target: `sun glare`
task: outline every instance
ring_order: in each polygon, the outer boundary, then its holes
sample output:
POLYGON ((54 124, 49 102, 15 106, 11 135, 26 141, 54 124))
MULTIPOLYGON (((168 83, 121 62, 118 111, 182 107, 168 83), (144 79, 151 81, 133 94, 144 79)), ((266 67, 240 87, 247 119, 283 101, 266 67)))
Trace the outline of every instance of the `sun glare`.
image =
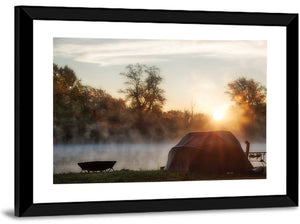
POLYGON ((218 121, 223 119, 224 117, 224 113, 223 113, 219 111, 215 111, 213 114, 214 121, 215 120, 217 120, 218 121))

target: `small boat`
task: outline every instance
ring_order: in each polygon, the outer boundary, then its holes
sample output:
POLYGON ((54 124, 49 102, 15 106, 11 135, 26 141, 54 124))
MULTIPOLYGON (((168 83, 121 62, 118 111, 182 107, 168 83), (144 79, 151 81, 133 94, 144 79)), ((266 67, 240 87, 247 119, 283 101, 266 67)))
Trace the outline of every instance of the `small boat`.
POLYGON ((92 172, 106 172, 113 171, 113 166, 115 165, 116 161, 93 161, 91 162, 84 162, 78 163, 79 167, 82 169, 81 172, 81 173, 92 172))

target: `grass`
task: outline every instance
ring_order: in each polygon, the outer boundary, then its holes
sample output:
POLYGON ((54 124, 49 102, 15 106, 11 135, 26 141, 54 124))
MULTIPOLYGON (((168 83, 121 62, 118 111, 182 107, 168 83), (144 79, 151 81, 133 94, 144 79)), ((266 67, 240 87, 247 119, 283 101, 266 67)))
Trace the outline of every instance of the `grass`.
POLYGON ((72 173, 58 174, 54 174, 54 184, 94 183, 105 183, 128 182, 149 182, 172 181, 182 181, 205 180, 224 180, 247 179, 265 179, 266 177, 265 173, 263 174, 250 174, 246 175, 238 174, 208 175, 204 175, 199 173, 193 172, 176 172, 160 170, 135 171, 133 170, 118 170, 113 172, 93 173, 72 173))

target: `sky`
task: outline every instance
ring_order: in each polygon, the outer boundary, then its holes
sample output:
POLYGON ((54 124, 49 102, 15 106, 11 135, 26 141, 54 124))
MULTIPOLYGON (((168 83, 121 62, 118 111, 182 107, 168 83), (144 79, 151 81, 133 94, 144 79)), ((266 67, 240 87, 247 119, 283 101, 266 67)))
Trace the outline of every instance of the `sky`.
POLYGON ((165 95, 167 100, 163 108, 164 111, 173 110, 190 110, 192 106, 194 111, 211 114, 218 110, 224 112, 232 103, 228 94, 224 94, 227 90, 227 84, 240 77, 252 78, 266 87, 267 61, 267 41, 263 40, 220 41, 210 40, 162 40, 108 39, 73 38, 53 38, 53 54, 54 62, 60 66, 67 65, 74 70, 77 76, 83 84, 102 89, 114 97, 118 97, 126 98, 118 91, 124 88, 125 77, 119 74, 126 71, 127 64, 144 64, 148 66, 157 66, 160 70, 160 75, 164 78, 161 86, 165 91, 165 95))

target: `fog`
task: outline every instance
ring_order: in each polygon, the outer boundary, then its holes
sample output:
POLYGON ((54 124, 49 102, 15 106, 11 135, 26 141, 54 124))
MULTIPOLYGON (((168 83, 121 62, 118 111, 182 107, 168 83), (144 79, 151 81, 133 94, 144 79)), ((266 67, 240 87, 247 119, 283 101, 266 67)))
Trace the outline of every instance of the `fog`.
MULTIPOLYGON (((266 152, 266 144, 264 143, 250 143, 250 148, 249 152, 266 152)), ((249 160, 253 166, 254 167, 262 166, 266 166, 267 158, 267 154, 262 158, 250 158, 249 160), (260 162, 260 161, 262 159, 266 162, 260 162)), ((245 152, 246 150, 245 144, 242 144, 242 147, 245 152)))
POLYGON ((54 173, 80 172, 81 170, 77 164, 78 162, 97 161, 112 160, 117 162, 114 167, 115 170, 123 169, 140 170, 145 170, 158 169, 166 164, 169 150, 176 144, 172 143, 126 143, 121 144, 101 144, 79 145, 58 145, 54 146, 54 173))
MULTIPOLYGON (((250 142, 250 150, 248 151, 253 152, 266 152, 266 143, 257 143, 253 142, 255 143, 250 142)), ((246 151, 246 144, 241 142, 241 145, 244 151, 246 151)))
MULTIPOLYGON (((161 167, 166 165, 169 150, 178 142, 172 143, 133 143, 111 144, 100 144, 70 145, 54 145, 54 173, 80 172, 81 170, 77 164, 78 162, 99 161, 110 160, 117 161, 114 167, 115 170, 125 169, 138 170, 149 170, 158 169, 161 167)), ((251 143, 250 148, 250 152, 266 152, 266 144, 262 143, 251 143)), ((251 163, 255 166, 261 166, 262 164, 252 159, 251 163)), ((241 143, 243 149, 245 152, 245 144, 241 143)))

